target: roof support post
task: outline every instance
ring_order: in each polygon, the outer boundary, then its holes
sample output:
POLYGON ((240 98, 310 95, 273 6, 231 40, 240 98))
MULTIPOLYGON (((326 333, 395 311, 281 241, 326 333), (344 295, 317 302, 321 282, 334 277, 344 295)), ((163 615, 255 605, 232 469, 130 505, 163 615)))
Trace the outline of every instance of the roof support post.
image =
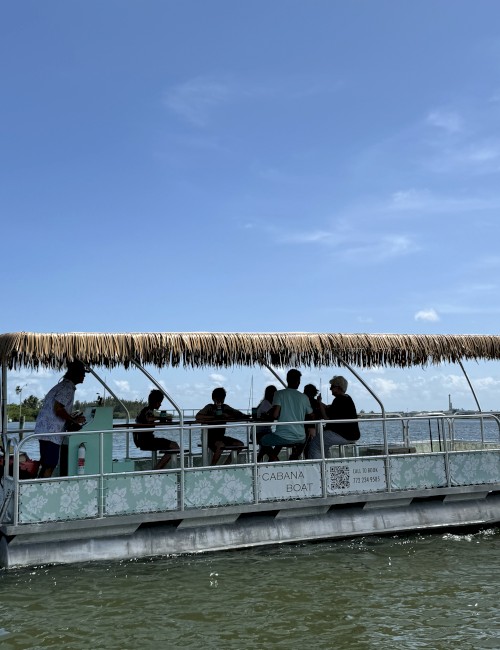
MULTIPOLYGON (((460 359, 458 363, 467 381, 477 406, 479 413, 483 413, 481 408, 477 397, 471 382, 460 359)), ((481 440, 484 445, 484 426, 483 419, 481 416, 480 420, 481 440)))
POLYGON ((179 423, 182 429, 184 422, 183 412, 173 399, 159 383, 144 367, 135 360, 131 360, 131 363, 136 367, 143 372, 143 373, 157 388, 165 397, 170 403, 177 412, 179 416, 179 423))
MULTIPOLYGON (((122 407, 125 411, 127 415, 126 419, 128 425, 130 421, 130 415, 128 410, 121 400, 119 399, 113 391, 101 377, 89 366, 86 367, 88 371, 109 393, 122 407)), ((129 457, 130 440, 129 442, 130 433, 131 432, 127 431, 126 442, 126 458, 130 458, 129 457)))
POLYGON ((262 365, 268 369, 285 388, 287 387, 287 386, 284 380, 280 377, 275 369, 265 361, 261 361, 262 365))
POLYGON ((7 366, 5 362, 1 365, 1 375, 0 384, 1 388, 0 393, 0 413, 1 419, 0 423, 1 431, 1 442, 4 452, 4 466, 2 475, 6 475, 8 471, 8 449, 7 438, 8 424, 7 401, 7 366))
POLYGON ((381 408, 383 432, 384 442, 384 452, 387 456, 388 452, 388 444, 386 430, 386 414, 384 406, 382 402, 371 388, 353 368, 349 364, 339 357, 337 357, 338 361, 350 371, 367 390, 377 402, 381 408))

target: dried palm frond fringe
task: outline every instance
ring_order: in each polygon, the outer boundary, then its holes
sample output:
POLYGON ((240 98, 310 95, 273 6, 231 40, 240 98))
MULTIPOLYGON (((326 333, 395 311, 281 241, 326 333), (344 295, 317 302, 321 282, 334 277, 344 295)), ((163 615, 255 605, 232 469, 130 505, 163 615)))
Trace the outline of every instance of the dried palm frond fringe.
POLYGON ((10 369, 23 367, 34 368, 43 367, 61 370, 69 360, 79 359, 88 365, 105 367, 128 366, 133 361, 158 367, 172 366, 197 367, 207 366, 222 367, 266 364, 281 367, 338 365, 339 360, 363 368, 379 366, 409 367, 465 360, 500 360, 500 336, 494 335, 343 334, 337 333, 211 333, 207 332, 163 333, 38 333, 20 332, 0 334, 0 362, 10 369))

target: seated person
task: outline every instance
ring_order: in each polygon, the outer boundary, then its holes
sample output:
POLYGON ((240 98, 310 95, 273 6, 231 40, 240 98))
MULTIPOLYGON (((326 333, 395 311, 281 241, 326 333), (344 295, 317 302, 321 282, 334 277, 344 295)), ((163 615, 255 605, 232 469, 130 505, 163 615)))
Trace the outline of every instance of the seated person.
MULTIPOLYGON (((296 420, 300 422, 312 418, 313 411, 310 405, 309 398, 297 390, 300 384, 301 374, 297 369, 290 369, 287 374, 287 388, 275 392, 273 400, 273 408, 271 412, 271 418, 280 422, 291 422, 282 426, 277 426, 275 432, 264 435, 261 441, 262 447, 261 452, 262 456, 268 455, 270 461, 277 461, 282 446, 293 444, 294 448, 290 458, 292 460, 297 459, 304 448, 306 437, 303 424, 295 424, 296 420)), ((314 427, 308 432, 314 436, 314 427)))
MULTIPOLYGON (((272 421, 270 417, 274 395, 277 389, 274 385, 268 385, 265 390, 264 396, 257 408, 256 413, 257 420, 265 422, 272 421)), ((269 433, 272 433, 272 425, 256 426, 256 440, 259 445, 263 436, 269 433)), ((257 459, 259 461, 263 460, 262 447, 260 447, 257 459)))
MULTIPOLYGON (((330 381, 330 389, 334 398, 332 404, 326 407, 326 419, 331 420, 342 420, 357 419, 358 417, 354 403, 351 397, 346 394, 348 383, 344 377, 340 376, 334 376, 330 381)), ((325 456, 328 448, 333 445, 352 444, 360 438, 360 430, 357 422, 332 422, 325 425, 323 438, 324 444, 325 456)), ((322 457, 319 435, 317 436, 310 443, 308 451, 308 458, 318 459, 322 457)))
MULTIPOLYGON (((237 421, 248 420, 249 416, 236 409, 235 409, 224 403, 226 395, 225 389, 220 387, 213 390, 212 395, 213 403, 209 403, 198 412, 195 417, 196 421, 205 424, 210 424, 219 423, 224 424, 230 421, 237 421)), ((224 449, 228 447, 232 447, 237 448, 237 451, 243 449, 244 445, 240 440, 225 435, 225 427, 207 429, 208 436, 207 441, 208 447, 213 453, 211 464, 216 465, 224 449)), ((224 464, 230 464, 232 458, 229 456, 224 464)))
POLYGON ((326 419, 326 410, 324 404, 322 403, 321 396, 318 389, 312 384, 307 384, 304 388, 304 393, 309 399, 310 404, 313 411, 313 418, 310 419, 319 420, 326 419))
MULTIPOLYGON (((168 439, 155 437, 153 431, 133 431, 134 442, 139 449, 149 451, 160 451, 164 453, 154 469, 163 469, 169 461, 172 454, 168 452, 178 453, 180 450, 177 443, 168 439)), ((159 409, 163 400, 164 396, 160 390, 155 389, 150 392, 148 399, 148 405, 142 409, 136 418, 136 423, 140 425, 154 426, 160 420, 155 416, 154 411, 159 409)))
MULTIPOLYGON (((313 411, 311 419, 316 420, 323 420, 327 419, 325 405, 322 403, 321 394, 314 384, 307 384, 304 388, 303 392, 309 399, 310 405, 313 411)), ((306 445, 304 451, 307 458, 308 456, 308 448, 311 438, 308 434, 308 426, 304 424, 306 431, 306 445)))

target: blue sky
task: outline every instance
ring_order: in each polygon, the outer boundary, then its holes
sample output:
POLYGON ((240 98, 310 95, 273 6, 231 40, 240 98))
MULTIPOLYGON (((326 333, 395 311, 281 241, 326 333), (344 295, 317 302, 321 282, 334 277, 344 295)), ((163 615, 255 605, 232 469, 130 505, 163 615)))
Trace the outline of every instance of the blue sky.
MULTIPOLYGON (((1 10, 2 100, 0 104, 0 207, 2 215, 2 331, 302 331, 440 333, 498 333, 500 262, 498 248, 500 193, 500 4, 495 0, 428 1, 235 0, 45 0, 6 1, 1 10)), ((382 370, 362 375, 381 391, 390 410, 446 408, 450 391, 455 405, 473 408, 458 367, 409 372, 382 370)), ((159 376, 183 407, 205 404, 214 385, 225 383, 230 404, 247 406, 252 379, 257 400, 270 377, 258 369, 244 372, 209 369, 203 372, 163 371, 159 376)), ((484 409, 500 409, 500 371, 491 363, 470 367, 484 409)), ((147 393, 150 384, 125 371, 110 379, 125 397, 147 393)), ((42 395, 56 378, 13 374, 11 385, 22 381, 42 395)), ((354 381, 351 390, 359 408, 374 409, 372 401, 354 381)), ((325 383, 339 369, 305 371, 305 379, 325 383)), ((78 390, 83 398, 96 393, 90 382, 78 390)))

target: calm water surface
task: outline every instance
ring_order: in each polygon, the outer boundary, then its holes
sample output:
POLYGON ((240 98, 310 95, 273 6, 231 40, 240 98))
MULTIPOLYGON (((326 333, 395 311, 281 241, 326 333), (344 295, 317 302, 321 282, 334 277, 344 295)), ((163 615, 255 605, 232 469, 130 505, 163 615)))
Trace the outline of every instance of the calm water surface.
POLYGON ((213 554, 110 563, 44 567, 0 572, 0 649, 69 649, 106 648, 110 650, 168 648, 260 648, 445 649, 500 648, 500 622, 498 616, 498 597, 500 569, 500 534, 496 529, 466 534, 441 534, 362 538, 348 541, 276 547, 213 554))

